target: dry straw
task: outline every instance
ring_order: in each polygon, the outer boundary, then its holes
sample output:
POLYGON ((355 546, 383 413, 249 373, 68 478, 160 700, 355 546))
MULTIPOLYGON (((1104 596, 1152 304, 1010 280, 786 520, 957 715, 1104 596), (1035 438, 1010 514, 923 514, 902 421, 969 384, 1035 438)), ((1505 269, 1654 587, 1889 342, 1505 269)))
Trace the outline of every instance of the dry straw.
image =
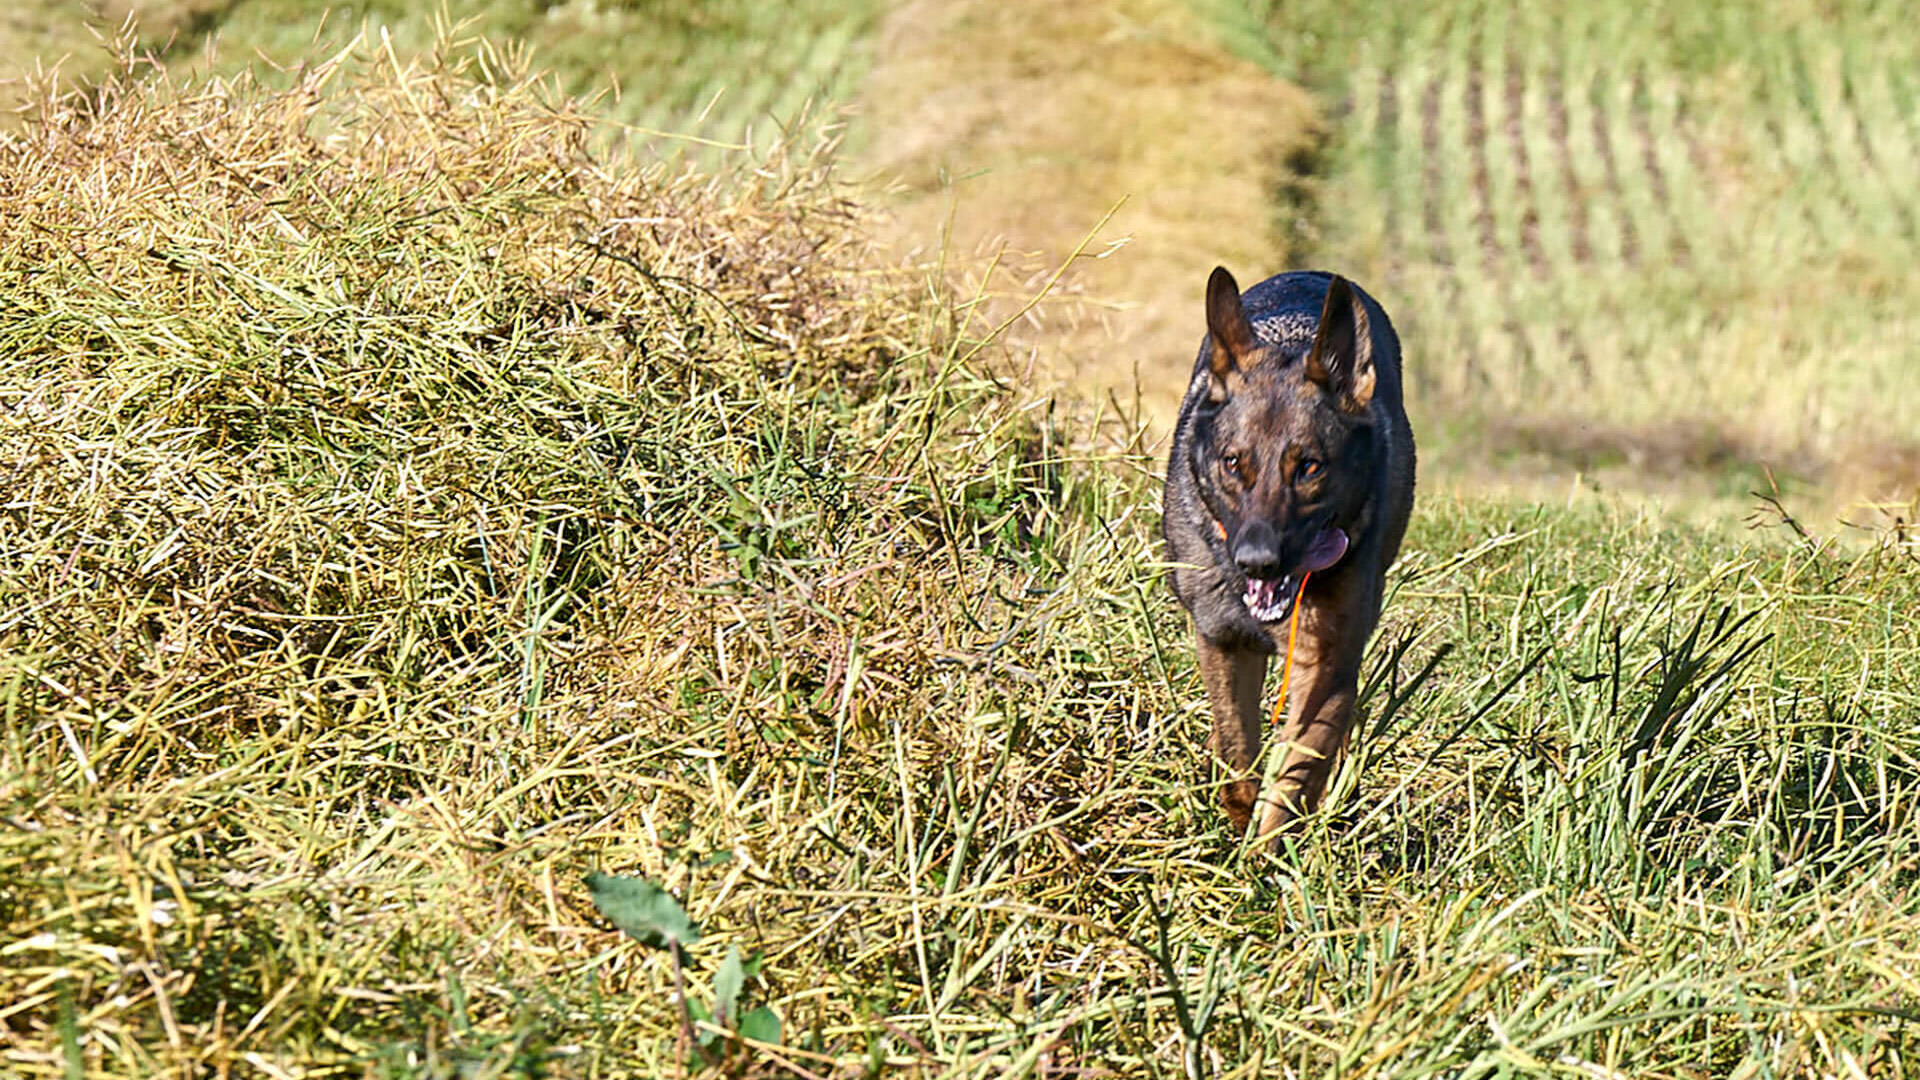
POLYGON ((724 179, 633 168, 595 158, 591 120, 482 42, 409 62, 364 42, 267 87, 247 78, 186 86, 127 57, 113 78, 80 94, 41 88, 26 133, 0 144, 0 671, 6 711, 0 1043, 30 1073, 228 1070, 254 1054, 289 1063, 445 1054, 444 1032, 531 1007, 546 985, 592 989, 611 962, 615 1042, 641 1043, 658 1006, 583 907, 578 878, 605 844, 640 844, 665 876, 659 830, 687 844, 687 783, 703 783, 707 733, 660 728, 709 696, 684 654, 724 622, 714 611, 794 541, 853 527, 854 479, 873 471, 841 408, 929 367, 902 344, 938 321, 915 277, 872 270, 853 213, 815 154, 786 148, 724 179), (841 520, 783 521, 778 508, 813 494, 841 520), (445 1002, 471 977, 475 998, 454 1021, 445 1002))

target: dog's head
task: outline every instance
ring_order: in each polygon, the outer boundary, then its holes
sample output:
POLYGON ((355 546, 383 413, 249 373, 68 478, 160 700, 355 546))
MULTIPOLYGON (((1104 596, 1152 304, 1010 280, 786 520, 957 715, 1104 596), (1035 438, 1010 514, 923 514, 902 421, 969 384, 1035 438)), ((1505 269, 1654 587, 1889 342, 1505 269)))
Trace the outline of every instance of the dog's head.
POLYGON ((1245 600, 1251 614, 1262 621, 1279 621, 1290 613, 1300 574, 1334 568, 1344 557, 1368 508, 1375 462, 1370 411, 1376 381, 1367 311, 1356 292, 1344 278, 1331 276, 1320 316, 1314 325, 1257 335, 1231 273, 1217 267, 1209 281, 1206 307, 1210 355, 1208 392, 1196 418, 1191 463, 1203 500, 1219 525, 1230 559, 1247 581, 1245 600))

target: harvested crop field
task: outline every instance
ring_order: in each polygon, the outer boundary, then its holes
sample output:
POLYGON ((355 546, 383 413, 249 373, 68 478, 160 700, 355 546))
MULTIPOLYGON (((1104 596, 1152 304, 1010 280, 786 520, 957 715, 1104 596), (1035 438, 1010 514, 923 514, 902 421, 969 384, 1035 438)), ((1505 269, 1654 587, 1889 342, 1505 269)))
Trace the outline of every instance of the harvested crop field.
POLYGON ((1327 179, 1326 231, 1314 255, 1362 268, 1402 303, 1404 333, 1421 343, 1424 362, 1411 365, 1417 398, 1448 419, 1446 469, 1517 458, 1555 472, 1571 467, 1636 491, 1676 480, 1699 495, 1764 486, 1762 468, 1834 505, 1901 494, 1920 481, 1915 329, 1920 201, 1909 178, 1919 162, 1914 45, 1894 9, 1863 2, 1761 15, 1749 4, 1460 4, 1303 8, 1265 27, 1282 49, 1305 22, 1324 34, 1321 54, 1296 59, 1344 103, 1327 179))

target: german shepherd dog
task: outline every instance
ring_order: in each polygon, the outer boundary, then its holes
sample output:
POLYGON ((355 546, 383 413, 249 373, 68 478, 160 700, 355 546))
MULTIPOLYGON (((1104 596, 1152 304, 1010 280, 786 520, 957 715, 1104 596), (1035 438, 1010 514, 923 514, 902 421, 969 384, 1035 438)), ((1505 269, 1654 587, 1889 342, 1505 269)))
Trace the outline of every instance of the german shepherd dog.
POLYGON ((1228 270, 1214 269, 1206 294, 1207 329, 1179 415, 1164 489, 1163 532, 1174 568, 1171 586, 1195 624, 1200 671, 1212 711, 1212 751, 1226 774, 1220 799, 1235 828, 1244 831, 1258 814, 1258 836, 1270 839, 1318 803, 1353 722, 1361 657, 1382 609, 1385 570, 1399 551, 1412 507, 1416 451, 1402 401, 1400 346, 1386 314, 1368 294, 1335 274, 1296 271, 1269 278, 1242 294, 1228 270), (1256 774, 1263 724, 1261 699, 1270 657, 1286 648, 1289 616, 1300 605, 1298 637, 1289 686, 1285 757, 1272 784, 1263 790, 1256 774))

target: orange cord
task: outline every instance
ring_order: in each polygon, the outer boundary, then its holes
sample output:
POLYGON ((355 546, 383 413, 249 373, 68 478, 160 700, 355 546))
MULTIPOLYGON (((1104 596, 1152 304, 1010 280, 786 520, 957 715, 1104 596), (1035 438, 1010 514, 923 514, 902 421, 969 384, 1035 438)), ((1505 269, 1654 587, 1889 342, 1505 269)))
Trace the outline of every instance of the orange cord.
POLYGON ((1293 607, 1286 651, 1283 666, 1282 683, 1269 725, 1277 726, 1282 722, 1284 707, 1287 699, 1300 615, 1300 608, 1307 582, 1310 576, 1310 572, 1303 574, 1293 607))

